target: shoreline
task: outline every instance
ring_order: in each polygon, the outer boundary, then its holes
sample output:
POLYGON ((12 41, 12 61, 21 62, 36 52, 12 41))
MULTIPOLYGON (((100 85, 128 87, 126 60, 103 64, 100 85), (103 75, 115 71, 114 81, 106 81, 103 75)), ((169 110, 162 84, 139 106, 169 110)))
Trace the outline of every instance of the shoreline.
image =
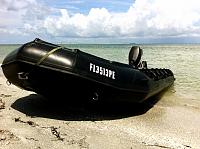
POLYGON ((57 148, 61 149, 68 148, 116 148, 139 148, 137 149, 150 148, 154 149, 161 148, 178 148, 183 149, 198 148, 200 143, 200 125, 199 127, 200 121, 200 101, 180 99, 172 94, 167 94, 151 108, 141 114, 134 113, 134 108, 130 107, 127 111, 123 113, 126 107, 119 112, 109 110, 105 113, 94 111, 89 110, 84 107, 76 107, 76 108, 68 106, 68 109, 64 108, 56 107, 56 104, 50 104, 42 97, 34 93, 19 89, 13 85, 9 86, 6 85, 6 81, 1 69, 0 72, 0 108, 0 119, 0 148, 11 148, 15 149, 20 148, 31 148, 57 148), (121 111, 124 115, 119 115, 121 111))

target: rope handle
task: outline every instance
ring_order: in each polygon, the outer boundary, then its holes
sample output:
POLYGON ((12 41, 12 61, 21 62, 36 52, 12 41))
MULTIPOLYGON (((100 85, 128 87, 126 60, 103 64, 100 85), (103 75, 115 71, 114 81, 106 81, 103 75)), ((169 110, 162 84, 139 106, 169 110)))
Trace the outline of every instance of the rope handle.
POLYGON ((47 57, 56 51, 63 48, 64 47, 58 47, 56 48, 55 48, 50 51, 43 56, 36 64, 36 66, 40 65, 47 57))
MULTIPOLYGON (((47 57, 56 51, 63 48, 64 47, 57 47, 55 48, 54 48, 50 51, 45 54, 35 65, 36 66, 40 65, 47 57)), ((18 75, 18 79, 23 80, 28 80, 28 76, 34 69, 34 68, 28 72, 24 73, 26 72, 19 72, 18 75)))

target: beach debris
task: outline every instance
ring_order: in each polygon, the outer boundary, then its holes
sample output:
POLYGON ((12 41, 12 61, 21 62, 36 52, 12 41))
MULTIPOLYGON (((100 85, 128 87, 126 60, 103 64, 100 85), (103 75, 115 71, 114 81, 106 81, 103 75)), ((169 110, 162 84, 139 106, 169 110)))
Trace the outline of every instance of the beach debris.
POLYGON ((36 139, 31 137, 32 138, 26 137, 27 140, 38 141, 40 141, 36 139))
POLYGON ((192 148, 192 147, 188 145, 183 145, 187 148, 192 148))
POLYGON ((89 147, 89 145, 86 141, 86 137, 87 139, 86 135, 85 137, 81 139, 78 141, 78 146, 79 144, 80 148, 87 148, 88 149, 89 147))
POLYGON ((11 97, 13 95, 5 94, 0 94, 0 97, 7 98, 7 97, 11 97))
POLYGON ((187 104, 184 104, 185 107, 187 107, 195 109, 199 109, 199 107, 187 104))
POLYGON ((172 149, 172 148, 164 145, 156 144, 158 143, 154 144, 148 144, 145 142, 141 142, 147 146, 156 147, 168 149, 172 149))
POLYGON ((11 141, 17 141, 20 139, 17 137, 11 132, 7 130, 0 130, 0 144, 5 143, 5 144, 9 144, 9 141, 13 140, 11 141))
POLYGON ((58 128, 57 128, 53 126, 51 128, 50 126, 51 132, 54 136, 56 136, 57 139, 61 141, 63 141, 65 139, 60 136, 60 132, 57 131, 58 128))
POLYGON ((0 110, 3 109, 5 109, 5 102, 2 101, 2 99, 0 99, 0 110))
POLYGON ((18 118, 14 118, 15 122, 19 122, 22 123, 27 124, 33 127, 39 126, 39 125, 32 121, 25 121, 21 120, 21 118, 19 116, 18 118))
POLYGON ((80 148, 84 148, 89 149, 89 145, 86 141, 87 137, 85 135, 84 137, 78 140, 76 140, 72 139, 67 141, 69 145, 74 145, 75 144, 79 146, 80 148))
MULTIPOLYGON (((168 149, 174 149, 174 147, 171 147, 159 144, 155 143, 156 144, 148 144, 145 142, 141 142, 147 146, 156 147, 168 149)), ((182 144, 180 146, 184 148, 185 149, 193 148, 191 146, 182 144)))

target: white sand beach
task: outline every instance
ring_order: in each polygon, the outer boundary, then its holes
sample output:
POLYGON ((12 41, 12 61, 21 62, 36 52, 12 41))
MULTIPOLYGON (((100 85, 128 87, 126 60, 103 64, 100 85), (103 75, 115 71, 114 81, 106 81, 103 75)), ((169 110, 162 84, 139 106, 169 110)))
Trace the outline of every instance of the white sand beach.
MULTIPOLYGON (((182 149, 200 148, 200 102, 195 100, 188 100, 176 98, 175 97, 171 98, 165 96, 149 109, 145 106, 137 107, 134 105, 129 105, 128 108, 124 105, 116 107, 105 108, 105 110, 99 110, 89 109, 81 106, 61 108, 49 102, 42 97, 34 93, 22 90, 12 85, 8 86, 1 70, 0 75, 0 148, 5 149, 16 149, 20 148, 33 149, 42 149, 55 148, 53 149, 79 148, 102 149, 102 148, 125 149, 135 148, 142 149, 146 148, 155 149, 159 148, 182 149)), ((59 101, 59 99, 55 99, 55 103, 59 101)))

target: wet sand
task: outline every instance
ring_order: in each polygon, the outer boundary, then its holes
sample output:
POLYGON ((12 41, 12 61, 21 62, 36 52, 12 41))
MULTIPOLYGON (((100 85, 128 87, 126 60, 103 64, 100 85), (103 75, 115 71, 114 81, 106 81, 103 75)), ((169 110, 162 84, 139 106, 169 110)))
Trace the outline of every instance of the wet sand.
POLYGON ((7 149, 16 149, 20 148, 33 149, 45 149, 52 148, 56 149, 77 148, 83 148, 100 149, 104 148, 117 149, 128 149, 135 148, 142 149, 149 148, 155 149, 160 148, 181 149, 200 148, 200 102, 195 100, 183 99, 174 95, 165 95, 156 103, 148 102, 141 105, 137 104, 111 105, 88 105, 60 105, 56 103, 60 100, 56 98, 54 102, 50 102, 43 97, 31 92, 25 91, 18 88, 13 85, 9 86, 6 84, 6 80, 3 76, 2 71, 0 71, 0 148, 7 149))

